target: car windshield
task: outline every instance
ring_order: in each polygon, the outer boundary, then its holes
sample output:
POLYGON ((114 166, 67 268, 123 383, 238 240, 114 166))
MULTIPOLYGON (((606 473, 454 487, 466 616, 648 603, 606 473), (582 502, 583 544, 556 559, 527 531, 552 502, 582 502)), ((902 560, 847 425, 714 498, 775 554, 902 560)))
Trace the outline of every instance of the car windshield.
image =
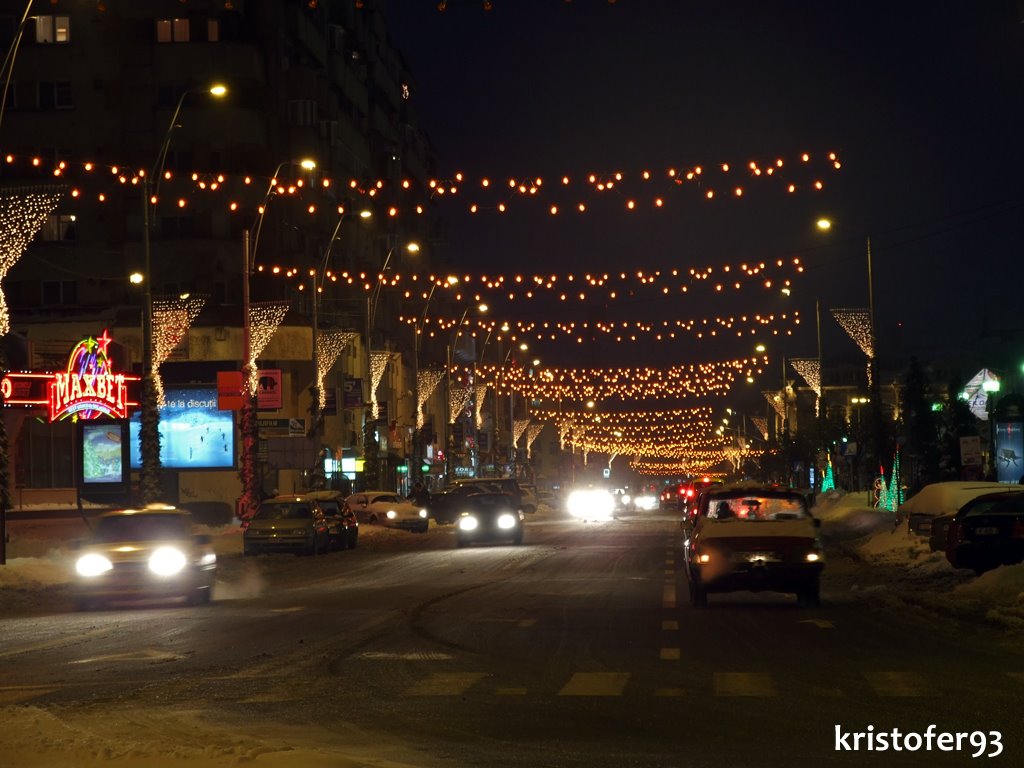
POLYGON ((312 509, 308 504, 304 503, 263 503, 255 519, 268 520, 299 519, 312 519, 312 509))
POLYGON ((711 519, 722 520, 731 519, 761 521, 772 521, 802 519, 809 517, 803 497, 793 495, 781 496, 749 494, 742 495, 716 496, 709 500, 707 517, 711 519))
POLYGON ((401 497, 391 494, 386 495, 379 495, 372 498, 370 503, 396 504, 403 503, 401 497))
POLYGON ((999 515, 1018 515, 1024 512, 1024 495, 1014 494, 1012 498, 1004 498, 985 499, 972 502, 964 512, 964 519, 988 514, 999 515))
POLYGON ((191 532, 189 523, 180 515, 126 515, 100 518, 93 539, 97 542, 132 541, 152 541, 189 538, 191 532))

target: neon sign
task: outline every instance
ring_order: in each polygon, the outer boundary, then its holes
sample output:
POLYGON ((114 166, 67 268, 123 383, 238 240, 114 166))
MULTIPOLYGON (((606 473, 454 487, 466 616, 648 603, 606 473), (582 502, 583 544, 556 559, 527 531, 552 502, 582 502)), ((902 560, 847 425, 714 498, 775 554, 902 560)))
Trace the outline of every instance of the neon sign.
POLYGON ((9 373, 0 383, 0 389, 7 405, 40 406, 48 407, 50 422, 70 417, 77 419, 90 420, 105 416, 117 419, 127 419, 129 408, 139 404, 130 398, 129 385, 139 381, 139 377, 114 371, 106 349, 112 340, 105 329, 99 338, 88 337, 77 344, 70 354, 66 371, 54 373, 9 373))

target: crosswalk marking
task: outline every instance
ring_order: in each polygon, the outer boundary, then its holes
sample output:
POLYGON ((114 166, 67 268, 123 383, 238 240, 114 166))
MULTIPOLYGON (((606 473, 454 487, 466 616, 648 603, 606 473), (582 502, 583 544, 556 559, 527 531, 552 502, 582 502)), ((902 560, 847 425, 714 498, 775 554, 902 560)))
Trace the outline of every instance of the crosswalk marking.
POLYGON ((679 625, 678 621, 674 620, 664 620, 662 623, 662 629, 665 631, 674 631, 679 629, 679 625))
POLYGON ((528 693, 526 688, 506 687, 500 687, 495 690, 495 694, 501 696, 524 696, 528 693))
POLYGON ((630 676, 630 673, 606 672, 579 672, 574 674, 567 684, 559 692, 559 696, 621 696, 630 676))
POLYGON ((716 696, 731 697, 768 697, 777 695, 772 681, 770 675, 761 673, 741 672, 715 672, 713 678, 714 691, 716 696))
POLYGON ((684 689, 678 688, 659 688, 654 691, 654 695, 657 697, 680 697, 684 695, 684 689))
POLYGON ((878 695, 888 697, 917 697, 926 695, 926 686, 918 675, 898 670, 866 671, 865 676, 878 695))
POLYGON ((660 659, 668 661, 680 659, 680 649, 676 647, 663 647, 660 651, 660 659))
POLYGON ((455 696, 463 693, 486 676, 486 673, 470 672, 443 672, 432 674, 407 689, 405 693, 411 696, 455 696))

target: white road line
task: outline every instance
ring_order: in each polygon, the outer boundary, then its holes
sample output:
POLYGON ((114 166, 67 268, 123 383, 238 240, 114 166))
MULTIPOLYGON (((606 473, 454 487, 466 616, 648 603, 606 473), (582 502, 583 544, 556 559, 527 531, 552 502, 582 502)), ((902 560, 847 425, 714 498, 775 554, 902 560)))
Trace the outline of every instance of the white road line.
POLYGON ((579 672, 574 674, 567 684, 559 692, 559 696, 601 696, 608 697, 621 695, 630 677, 629 673, 607 672, 579 672))
POLYGON ((663 608, 671 609, 676 607, 676 590, 674 582, 673 584, 665 584, 663 588, 663 608))
POLYGON ((456 696, 465 692, 487 675, 486 673, 468 672, 450 672, 446 673, 434 673, 410 687, 403 693, 410 696, 456 696))
POLYGON ((662 622, 662 630, 667 631, 675 631, 679 629, 679 625, 678 621, 674 620, 666 620, 662 622))
POLYGON ((680 649, 677 647, 664 647, 660 649, 660 659, 666 661, 676 661, 680 659, 680 649))
POLYGON ((918 697, 926 695, 927 687, 919 675, 898 670, 884 670, 880 671, 868 671, 863 674, 878 695, 885 697, 918 697))
POLYGON ((713 678, 714 692, 716 696, 729 697, 769 697, 777 695, 770 675, 761 673, 741 672, 715 672, 713 678))

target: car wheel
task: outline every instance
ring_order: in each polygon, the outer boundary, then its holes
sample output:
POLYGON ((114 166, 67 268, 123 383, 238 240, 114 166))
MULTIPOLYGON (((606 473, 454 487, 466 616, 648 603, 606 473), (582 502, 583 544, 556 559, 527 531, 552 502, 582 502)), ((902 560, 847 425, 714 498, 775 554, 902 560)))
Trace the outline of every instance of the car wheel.
POLYGON ((357 548, 358 542, 358 529, 347 539, 347 548, 352 549, 357 548))
POLYGON ((706 589, 691 582, 689 587, 690 601, 692 607, 697 608, 707 608, 708 604, 706 589))
POLYGON ((523 544, 524 537, 521 529, 513 538, 513 544, 518 546, 523 544))
POLYGON ((798 604, 802 607, 816 607, 820 605, 820 583, 817 578, 805 585, 801 591, 797 593, 798 604))
POLYGON ((188 596, 187 601, 190 606, 199 606, 211 603, 212 592, 212 588, 197 588, 188 596))
POLYGON ((529 505, 524 507, 523 511, 527 514, 532 514, 536 512, 536 507, 532 505, 529 505))

